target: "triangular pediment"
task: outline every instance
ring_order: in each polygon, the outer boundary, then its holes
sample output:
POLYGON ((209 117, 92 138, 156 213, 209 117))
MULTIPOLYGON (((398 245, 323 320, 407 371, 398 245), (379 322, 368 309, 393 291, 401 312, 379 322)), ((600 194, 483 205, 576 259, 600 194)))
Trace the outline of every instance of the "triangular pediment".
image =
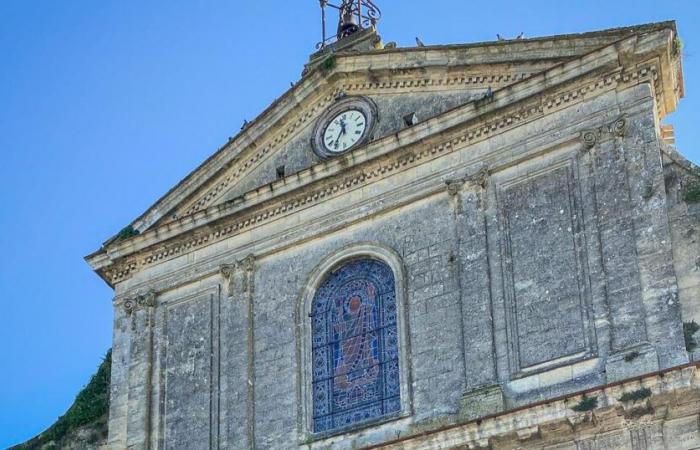
POLYGON ((447 45, 377 50, 359 53, 338 53, 327 56, 333 60, 331 64, 319 64, 251 123, 132 224, 133 228, 142 232, 154 226, 168 223, 235 199, 252 190, 263 188, 282 176, 290 176, 322 160, 312 150, 311 133, 315 123, 340 95, 369 97, 378 104, 379 123, 372 138, 377 139, 405 128, 405 116, 415 113, 417 120, 423 121, 484 96, 490 90, 497 90, 636 33, 649 32, 671 24, 656 24, 583 34, 460 45, 447 45))
MULTIPOLYGON (((507 129, 539 109, 548 109, 590 95, 609 83, 653 83, 660 118, 672 111, 683 92, 680 59, 673 55, 675 26, 672 22, 589 34, 466 45, 426 47, 333 55, 333 64, 319 65, 229 142, 161 199, 127 229, 135 239, 113 238, 87 260, 110 284, 146 261, 159 260, 162 255, 129 262, 142 250, 167 245, 165 241, 248 211, 289 195, 325 177, 337 177, 350 167, 388 156, 399 149, 433 141, 461 129, 463 139, 481 139, 503 128, 507 129), (371 140, 341 157, 322 160, 312 149, 310 132, 326 110, 341 99, 366 96, 377 104, 380 124, 371 140), (403 118, 409 113, 415 113, 419 123, 410 126, 403 118), (538 106, 533 109, 517 110, 524 101, 538 106), (277 167, 285 165, 285 177, 277 179, 277 167), (121 271, 107 268, 119 260, 121 271)), ((264 220, 270 213, 259 214, 242 225, 264 220)), ((210 239, 218 239, 227 234, 217 228, 210 239)), ((281 205, 275 211, 287 211, 281 205)))

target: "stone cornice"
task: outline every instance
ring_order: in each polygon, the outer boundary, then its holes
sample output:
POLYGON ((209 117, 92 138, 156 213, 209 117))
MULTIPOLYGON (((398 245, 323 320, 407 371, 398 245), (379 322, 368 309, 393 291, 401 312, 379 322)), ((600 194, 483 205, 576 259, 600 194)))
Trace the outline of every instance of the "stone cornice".
POLYGON ((490 439, 509 435, 518 440, 525 440, 540 432, 540 428, 549 425, 552 430, 551 424, 557 422, 565 424, 562 429, 569 434, 576 425, 589 421, 596 422, 596 416, 603 418, 608 417, 608 428, 615 422, 619 426, 644 426, 654 413, 654 408, 649 408, 653 404, 659 407, 661 416, 666 411, 661 407, 665 402, 668 407, 678 405, 677 397, 684 395, 695 397, 700 389, 700 380, 697 362, 633 378, 552 399, 479 418, 468 422, 448 425, 398 438, 392 441, 368 447, 364 450, 377 449, 431 448, 447 442, 452 446, 463 448, 489 448, 490 439), (621 402, 622 395, 627 392, 634 392, 641 388, 648 388, 651 393, 650 400, 637 402, 621 402), (585 397, 596 397, 596 405, 590 411, 578 412, 573 409, 585 397))
MULTIPOLYGON (((618 86, 655 81, 658 70, 655 66, 641 67, 632 72, 626 72, 617 66, 618 52, 611 48, 605 48, 588 55, 581 60, 567 63, 495 92, 493 98, 468 104, 392 136, 387 137, 355 151, 345 157, 328 161, 301 172, 291 179, 286 179, 249 193, 240 199, 205 210, 172 224, 147 232, 116 247, 89 257, 89 261, 105 280, 111 285, 127 278, 143 268, 177 256, 194 249, 226 238, 270 220, 276 219, 314 203, 330 198, 349 189, 384 177, 394 171, 425 162, 523 124, 563 107, 610 90, 618 86), (424 144, 412 151, 396 152, 399 148, 408 149, 416 143, 424 144), (572 82, 587 74, 590 78, 584 82, 572 82), (600 68, 608 68, 608 72, 600 72, 600 68)), ((626 47, 632 47, 635 42, 631 37, 626 47)), ((618 43, 616 49, 625 49, 624 43, 618 43)))
POLYGON ((472 89, 499 88, 526 78, 542 70, 524 70, 515 71, 508 65, 499 64, 474 70, 467 67, 453 67, 448 74, 444 70, 444 66, 441 70, 393 69, 371 70, 349 74, 342 78, 338 76, 331 77, 334 81, 328 85, 329 93, 311 104, 304 105, 299 104, 297 108, 298 112, 291 112, 286 119, 291 122, 279 132, 261 138, 260 142, 245 149, 229 168, 214 177, 214 182, 192 199, 186 201, 176 209, 173 216, 168 219, 159 220, 156 225, 173 221, 177 218, 188 216, 205 209, 226 194, 230 188, 263 163, 271 155, 294 139, 309 123, 313 123, 334 100, 340 92, 352 95, 361 95, 381 93, 397 93, 414 92, 417 88, 427 92, 449 90, 457 88, 472 89))
MULTIPOLYGON (((208 198, 200 208, 204 207, 221 193, 220 183, 211 186, 200 197, 193 197, 219 175, 233 166, 251 164, 242 154, 266 146, 261 141, 271 129, 281 123, 290 123, 289 112, 304 110, 304 115, 290 121, 307 121, 314 110, 313 103, 319 92, 326 92, 318 102, 322 103, 337 90, 335 83, 353 73, 361 73, 365 75, 368 90, 372 88, 370 71, 395 70, 409 70, 419 65, 424 70, 435 68, 443 71, 448 67, 508 64, 518 61, 539 61, 573 58, 629 36, 667 34, 675 38, 675 22, 659 23, 573 35, 564 35, 514 41, 510 41, 395 49, 356 54, 339 54, 337 67, 330 75, 325 77, 317 71, 311 71, 286 93, 276 100, 238 135, 232 139, 170 191, 132 224, 134 228, 142 232, 158 222, 171 219, 174 211, 181 215, 190 210, 201 200, 208 198), (184 202, 187 206, 184 210, 180 207, 184 202)), ((382 80, 380 84, 390 85, 392 89, 415 85, 420 81, 388 81, 382 80)), ((675 81, 681 85, 676 90, 682 95, 682 73, 679 63, 675 81)), ((429 82, 438 86, 449 85, 448 80, 440 80, 433 77, 429 82)), ((502 77, 501 82, 511 77, 527 76, 527 73, 510 73, 502 77)), ((475 83, 466 77, 458 77, 458 83, 475 83)), ((673 88, 673 79, 664 86, 673 88)), ((476 73, 471 80, 480 80, 476 73)), ((672 74, 662 75, 671 80, 672 74)), ((104 245, 110 246, 111 240, 104 245)), ((498 82, 499 75, 493 81, 498 82)))

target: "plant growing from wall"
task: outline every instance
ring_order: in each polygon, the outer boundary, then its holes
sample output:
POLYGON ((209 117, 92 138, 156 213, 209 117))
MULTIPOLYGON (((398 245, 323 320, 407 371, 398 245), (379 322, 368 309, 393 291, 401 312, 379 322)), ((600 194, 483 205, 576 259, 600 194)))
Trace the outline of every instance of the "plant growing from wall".
POLYGON ((690 352, 697 348, 697 342, 694 337, 694 335, 699 329, 700 331, 700 326, 694 321, 690 322, 683 322, 683 331, 686 350, 690 352))
POLYGON ((330 55, 322 61, 320 65, 321 70, 325 76, 326 75, 329 74, 336 67, 337 63, 337 59, 335 55, 330 55))
POLYGON ((679 57, 682 53, 682 49, 683 51, 684 44, 681 38, 677 36, 676 37, 675 39, 674 39, 672 51, 674 57, 679 57))
POLYGON ((118 233, 116 237, 117 241, 120 241, 128 239, 135 236, 139 235, 140 233, 139 231, 133 228, 133 226, 129 225, 123 229, 118 233))
POLYGON ((627 392, 622 395, 619 399, 619 401, 624 403, 629 402, 636 402, 648 398, 652 395, 652 391, 648 388, 642 388, 631 392, 627 392))
POLYGON ((694 181, 684 186, 682 193, 683 200, 687 203, 696 203, 700 202, 700 181, 694 181))
POLYGON ((577 412, 585 412, 590 411, 594 409, 598 406, 598 397, 588 397, 584 395, 579 403, 571 409, 577 412))

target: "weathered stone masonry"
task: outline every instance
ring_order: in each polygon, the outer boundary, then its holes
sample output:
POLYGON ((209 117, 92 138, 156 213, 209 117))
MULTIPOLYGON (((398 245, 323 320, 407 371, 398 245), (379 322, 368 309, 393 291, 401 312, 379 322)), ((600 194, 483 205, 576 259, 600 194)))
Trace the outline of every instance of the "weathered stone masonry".
POLYGON ((586 34, 484 44, 338 53, 332 72, 310 69, 300 82, 132 225, 141 233, 127 240, 113 239, 87 260, 116 291, 109 447, 117 449, 312 448, 696 448, 700 443, 697 373, 684 341, 683 322, 699 320, 700 274, 697 258, 700 209, 682 199, 681 188, 699 178, 697 168, 661 140, 658 123, 683 95, 682 72, 673 22, 586 34), (314 433, 309 310, 315 291, 329 272, 358 257, 379 259, 392 269, 396 280, 401 410, 391 417, 325 434, 314 433), (329 106, 346 95, 368 96, 378 107, 377 126, 370 140, 346 153, 323 161, 311 150, 311 129, 329 106), (585 411, 572 408, 593 395, 596 403, 585 411), (284 165, 286 175, 278 181, 275 168, 284 165), (416 114, 417 124, 405 123, 406 114, 416 114), (624 393, 637 396, 635 401, 619 400, 624 393))

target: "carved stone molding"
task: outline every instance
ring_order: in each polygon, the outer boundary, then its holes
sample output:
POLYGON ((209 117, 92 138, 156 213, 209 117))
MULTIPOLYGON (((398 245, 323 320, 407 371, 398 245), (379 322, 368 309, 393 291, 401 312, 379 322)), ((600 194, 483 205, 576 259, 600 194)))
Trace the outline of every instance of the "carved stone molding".
MULTIPOLYGON (((643 79, 656 76, 656 69, 645 67, 634 72, 635 76, 617 73, 602 76, 598 81, 592 81, 571 91, 557 93, 544 102, 539 98, 517 106, 488 122, 479 121, 466 127, 464 131, 440 143, 422 148, 412 155, 388 156, 357 167, 341 179, 336 179, 324 185, 314 186, 287 199, 273 203, 269 207, 246 214, 233 214, 216 227, 193 230, 172 240, 165 245, 158 245, 117 261, 110 267, 101 270, 102 277, 114 284, 129 278, 144 268, 178 256, 201 246, 220 241, 263 222, 291 213, 300 208, 339 194, 349 189, 392 175, 397 169, 418 165, 485 139, 540 117, 552 109, 580 101, 603 89, 609 89, 616 84, 639 83, 643 79)), ((607 134, 615 132, 624 134, 628 121, 623 117, 597 130, 588 130, 600 135, 601 131, 607 134)), ((596 145, 599 139, 595 139, 592 145, 596 145)), ((592 148, 583 146, 585 150, 592 148)))
POLYGON ((459 179, 457 180, 446 180, 445 183, 447 187, 447 191, 448 195, 452 196, 456 196, 462 188, 464 184, 464 180, 459 179))
POLYGON ((597 143, 599 138, 599 134, 597 130, 588 130, 581 133, 581 140, 583 144, 585 150, 589 150, 594 147, 597 143))
POLYGON ((236 290, 236 280, 239 279, 240 281, 241 292, 246 293, 253 292, 253 280, 255 265, 255 258, 252 254, 241 260, 239 260, 232 264, 225 264, 220 267, 220 272, 222 276, 227 282, 228 297, 233 297, 236 290))
POLYGON ((467 176, 466 181, 474 185, 482 188, 486 188, 489 179, 490 173, 488 167, 484 166, 479 169, 479 170, 472 174, 467 176))
POLYGON ((614 121, 596 129, 586 130, 582 131, 580 138, 582 142, 584 151, 587 151, 596 146, 603 136, 607 135, 615 137, 624 137, 628 128, 628 123, 627 118, 623 115, 614 121))
POLYGON ((220 267, 220 272, 222 276, 227 282, 227 287, 228 295, 230 296, 234 290, 234 276, 236 269, 236 264, 225 264, 220 267))
POLYGON ((619 137, 623 137, 626 133, 628 128, 628 124, 627 120, 625 116, 621 116, 615 121, 608 125, 608 131, 609 133, 619 137))
POLYGON ((143 294, 140 294, 132 298, 129 298, 124 301, 122 306, 123 306, 125 312, 130 315, 136 311, 147 308, 156 306, 156 293, 153 291, 149 291, 143 294))

